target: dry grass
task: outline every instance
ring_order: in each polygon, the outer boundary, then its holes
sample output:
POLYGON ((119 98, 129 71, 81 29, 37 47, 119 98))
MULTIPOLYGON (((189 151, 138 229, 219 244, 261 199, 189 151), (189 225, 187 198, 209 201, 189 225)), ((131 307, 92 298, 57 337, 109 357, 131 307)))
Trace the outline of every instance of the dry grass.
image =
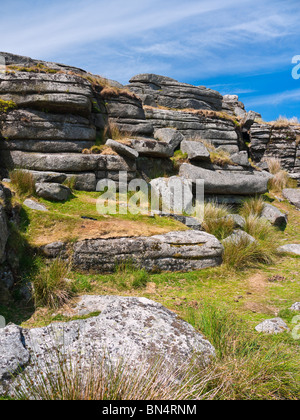
POLYGON ((215 236, 220 240, 221 240, 228 236, 233 232, 235 225, 233 218, 227 217, 230 213, 229 209, 226 205, 218 204, 215 202, 209 202, 205 203, 204 210, 204 218, 203 227, 207 233, 209 233, 215 236))
POLYGON ((264 200, 262 196, 259 196, 255 197, 249 198, 245 200, 244 201, 239 210, 239 214, 244 217, 246 218, 250 216, 251 215, 258 217, 260 216, 263 210, 265 204, 264 200))
POLYGON ((33 177, 31 173, 27 171, 18 169, 15 169, 9 173, 9 176, 11 180, 11 182, 14 188, 19 196, 31 196, 35 195, 35 182, 33 177))
POLYGON ((269 172, 274 175, 278 173, 282 169, 281 166, 281 160, 277 158, 273 157, 274 158, 266 158, 265 160, 267 163, 269 172))
POLYGON ((206 147, 210 154, 210 159, 212 163, 222 167, 228 165, 235 165, 232 161, 230 155, 230 153, 225 150, 221 149, 217 150, 213 144, 206 140, 199 138, 201 139, 195 139, 195 141, 198 141, 202 143, 206 147))
POLYGON ((36 307, 43 306, 48 307, 53 309, 57 309, 67 303, 71 298, 73 294, 72 291, 72 283, 67 278, 70 272, 70 266, 68 262, 60 259, 56 259, 46 266, 40 266, 38 274, 32 279, 35 305, 36 307))

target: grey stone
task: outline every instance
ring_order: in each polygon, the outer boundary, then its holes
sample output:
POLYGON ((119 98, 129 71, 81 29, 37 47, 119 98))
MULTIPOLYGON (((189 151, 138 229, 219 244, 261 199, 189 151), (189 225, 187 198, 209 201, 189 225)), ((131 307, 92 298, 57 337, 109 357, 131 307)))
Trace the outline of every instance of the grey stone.
POLYGON ((285 227, 287 223, 288 219, 288 216, 272 205, 267 203, 265 203, 263 210, 261 214, 261 217, 267 219, 272 225, 277 226, 281 226, 285 227))
POLYGON ((127 156, 128 157, 132 159, 134 159, 138 158, 139 154, 137 151, 126 145, 111 139, 109 139, 106 141, 106 145, 110 147, 116 152, 121 155, 127 156))
POLYGON ((61 257, 65 255, 66 247, 66 246, 63 242, 59 241, 42 246, 41 248, 40 248, 43 254, 48 258, 56 258, 61 257))
MULTIPOLYGON (((164 369, 175 371, 182 366, 192 362, 202 367, 209 365, 215 357, 215 349, 207 340, 188 323, 182 320, 175 314, 160 304, 145 298, 113 296, 82 296, 72 313, 90 314, 94 312, 102 312, 98 316, 61 323, 54 323, 46 327, 29 329, 23 329, 22 332, 26 346, 26 356, 31 355, 32 363, 27 365, 24 374, 35 382, 37 377, 41 379, 41 372, 51 372, 54 378, 56 373, 59 369, 59 361, 65 360, 66 366, 77 366, 80 360, 80 372, 89 372, 90 368, 102 364, 106 356, 106 362, 116 368, 122 359, 132 372, 141 374, 159 359, 163 359, 164 369)), ((10 386, 10 395, 14 394, 14 389, 19 385, 25 385, 21 374, 10 386)), ((23 365, 28 362, 24 355, 22 361, 23 365)))
POLYGON ((71 190, 67 187, 60 184, 54 183, 37 183, 35 186, 37 195, 47 200, 54 201, 65 201, 69 198, 71 194, 71 190))
POLYGON ((12 379, 12 375, 16 374, 19 369, 24 367, 29 361, 30 357, 29 351, 25 348, 22 337, 21 332, 21 328, 17 326, 12 324, 4 328, 0 328, 0 395, 3 393, 6 387, 6 382, 12 379))
POLYGON ((110 272, 115 271, 115 265, 130 259, 135 266, 144 268, 149 271, 157 270, 166 271, 185 271, 196 270, 221 264, 222 260, 223 247, 219 241, 212 235, 202 232, 189 230, 148 237, 142 237, 128 238, 124 237, 115 239, 94 239, 78 242, 74 245, 73 260, 73 266, 85 271, 110 272))
POLYGON ((80 173, 77 173, 69 174, 69 172, 66 176, 69 181, 74 181, 74 189, 80 191, 96 191, 96 174, 91 172, 84 172, 80 173))
POLYGON ((139 138, 141 139, 132 139, 131 142, 133 148, 138 152, 140 156, 145 156, 161 158, 168 158, 173 156, 174 152, 174 151, 173 147, 170 147, 167 143, 158 141, 154 139, 143 139, 139 138))
POLYGON ((3 150, 0 157, 4 167, 8 165, 11 167, 15 167, 37 171, 49 172, 70 173, 86 172, 105 169, 107 158, 106 156, 100 155, 68 153, 54 153, 50 154, 44 153, 30 153, 19 151, 13 151, 9 152, 3 150))
POLYGON ((43 211, 47 212, 48 210, 45 206, 31 199, 26 199, 23 203, 23 205, 31 209, 39 211, 43 211))
POLYGON ((249 167, 251 166, 248 157, 248 153, 245 151, 241 151, 230 156, 231 161, 236 164, 241 165, 239 166, 249 167))
POLYGON ((203 143, 195 141, 189 141, 185 140, 181 142, 181 150, 182 152, 187 154, 189 159, 189 160, 208 161, 210 158, 210 154, 206 147, 205 147, 203 143))
POLYGON ((238 230, 234 230, 232 234, 224 239, 223 242, 223 244, 233 243, 235 244, 239 244, 241 240, 242 241, 248 244, 256 242, 255 238, 250 235, 244 231, 242 230, 236 229, 238 230))
POLYGON ((170 128, 162 128, 154 131, 154 138, 161 142, 166 143, 174 150, 177 148, 184 139, 183 135, 178 131, 176 129, 170 128))
POLYGON ((300 255, 300 244, 287 244, 282 246, 281 245, 278 249, 278 252, 283 253, 289 253, 297 255, 300 255))
POLYGON ((289 330, 288 326, 286 324, 282 319, 277 317, 278 318, 268 319, 264 321, 255 327, 256 331, 265 333, 270 334, 276 334, 284 332, 289 330))
POLYGON ((28 172, 31 173, 35 181, 35 182, 40 183, 46 182, 47 183, 62 183, 67 179, 67 175, 62 173, 50 172, 42 171, 24 170, 24 172, 28 172))
POLYGON ((218 194, 225 195, 223 194, 236 195, 245 195, 262 194, 268 192, 268 181, 270 177, 261 172, 234 172, 221 170, 217 171, 208 170, 200 167, 185 163, 180 167, 179 176, 191 179, 195 184, 197 180, 204 180, 204 186, 205 194, 218 194))
POLYGON ((173 212, 179 214, 186 212, 190 214, 192 210, 193 199, 192 184, 189 180, 180 177, 174 176, 169 178, 157 178, 151 181, 150 184, 152 188, 156 193, 156 197, 160 197, 162 204, 164 212, 173 212))
POLYGON ((289 202, 295 206, 300 209, 300 190, 299 188, 297 189, 283 189, 282 193, 283 197, 287 199, 289 202))
POLYGON ((294 303, 291 307, 290 310, 295 311, 296 311, 300 312, 300 302, 298 302, 294 303))
POLYGON ((93 95, 92 88, 89 82, 80 77, 63 73, 50 74, 46 73, 22 72, 18 72, 0 75, 0 94, 3 100, 12 100, 21 108, 42 109, 46 109, 53 112, 61 112, 73 114, 80 114, 85 115, 90 113, 91 109, 91 99, 93 95))

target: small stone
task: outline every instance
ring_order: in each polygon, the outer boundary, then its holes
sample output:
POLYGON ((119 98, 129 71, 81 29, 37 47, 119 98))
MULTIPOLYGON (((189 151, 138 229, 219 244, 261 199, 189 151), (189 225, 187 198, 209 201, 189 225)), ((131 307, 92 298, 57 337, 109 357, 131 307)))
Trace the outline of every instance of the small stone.
POLYGON ((274 318, 272 319, 268 319, 264 321, 255 327, 255 330, 259 332, 263 332, 269 334, 276 334, 281 333, 285 331, 289 331, 289 329, 285 322, 280 318, 274 318))
POLYGON ((34 210, 47 212, 48 211, 46 207, 43 205, 31 199, 26 199, 23 203, 23 205, 29 208, 34 210))

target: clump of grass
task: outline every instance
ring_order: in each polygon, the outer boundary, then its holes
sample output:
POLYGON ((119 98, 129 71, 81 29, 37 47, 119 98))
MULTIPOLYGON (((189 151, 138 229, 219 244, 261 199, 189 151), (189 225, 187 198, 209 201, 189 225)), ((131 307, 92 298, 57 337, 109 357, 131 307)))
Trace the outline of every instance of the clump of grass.
POLYGON ((261 216, 265 204, 262 196, 255 196, 257 197, 252 197, 245 200, 243 202, 239 210, 239 214, 245 218, 249 217, 251 215, 257 216, 257 217, 261 216))
POLYGON ((278 173, 282 169, 281 166, 281 160, 273 157, 274 158, 267 158, 266 160, 268 167, 269 172, 274 175, 278 173))
POLYGON ((289 188, 297 187, 297 182, 294 182, 289 176, 288 172, 282 169, 280 159, 276 158, 267 158, 266 161, 268 165, 268 169, 269 171, 273 176, 274 177, 270 179, 268 183, 268 187, 270 191, 276 192, 280 192, 285 188, 289 188))
POLYGON ((38 272, 32 280, 34 292, 34 302, 37 307, 41 306, 53 309, 57 309, 69 301, 69 300, 73 295, 72 282, 67 278, 70 272, 70 266, 68 262, 59 258, 46 265, 40 263, 40 267, 38 272))
POLYGON ((223 244, 224 246, 223 262, 226 267, 231 269, 238 270, 242 270, 247 268, 256 267, 260 264, 269 264, 273 263, 275 259, 275 255, 274 246, 270 247, 270 243, 257 240, 253 243, 248 237, 241 236, 241 237, 232 241, 227 241, 223 244))
POLYGON ((9 173, 9 176, 11 180, 12 184, 16 190, 17 193, 21 196, 34 196, 35 194, 35 181, 33 176, 30 172, 18 169, 15 169, 9 173))
POLYGON ((147 284, 149 275, 145 269, 141 269, 137 268, 131 260, 121 262, 117 263, 115 269, 116 274, 113 278, 118 281, 118 286, 122 289, 128 290, 133 289, 137 289, 144 288, 147 284))
POLYGON ((211 392, 203 392, 211 376, 210 372, 206 373, 200 366, 196 371, 191 361, 177 366, 166 365, 165 361, 160 357, 153 355, 152 362, 146 359, 137 364, 130 356, 120 357, 113 362, 105 351, 99 356, 94 352, 87 361, 82 356, 66 355, 58 349, 53 349, 52 356, 48 355, 46 363, 42 363, 36 356, 34 362, 37 368, 20 374, 18 382, 14 384, 14 398, 21 400, 90 400, 102 401, 107 400, 113 401, 118 400, 187 400, 204 399, 211 392))
POLYGON ((248 234, 252 236, 258 240, 269 241, 271 247, 275 240, 276 244, 276 231, 274 227, 265 219, 261 218, 254 214, 250 214, 245 218, 245 222, 244 229, 248 234))
POLYGON ((197 140, 199 141, 204 144, 204 145, 208 150, 210 154, 210 159, 212 163, 222 167, 228 165, 234 165, 234 164, 231 159, 230 154, 230 153, 225 150, 221 149, 217 150, 213 144, 205 140, 201 139, 197 140))
POLYGON ((205 231, 215 236, 220 240, 221 240, 228 236, 234 231, 235 223, 233 219, 229 217, 230 213, 230 208, 223 204, 218 204, 215 202, 206 202, 204 206, 204 218, 203 227, 205 231))
POLYGON ((110 138, 110 139, 117 140, 124 140, 129 138, 132 137, 132 133, 124 131, 121 131, 117 123, 110 121, 106 126, 103 133, 103 137, 104 141, 110 138))

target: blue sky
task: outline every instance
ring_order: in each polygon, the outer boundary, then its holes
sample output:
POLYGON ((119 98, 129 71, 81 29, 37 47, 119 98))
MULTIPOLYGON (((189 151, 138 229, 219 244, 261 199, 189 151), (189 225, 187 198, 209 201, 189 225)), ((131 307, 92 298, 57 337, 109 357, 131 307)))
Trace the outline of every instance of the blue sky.
POLYGON ((41 0, 0 0, 0 25, 1 31, 0 50, 46 60, 70 64, 126 84, 133 75, 140 73, 154 73, 171 77, 183 82, 211 87, 225 94, 238 94, 248 109, 260 112, 265 120, 274 120, 280 115, 290 118, 295 116, 300 118, 300 79, 292 79, 292 58, 300 53, 300 0, 294 0, 147 0, 71 0, 52 0, 48 2, 41 0))

